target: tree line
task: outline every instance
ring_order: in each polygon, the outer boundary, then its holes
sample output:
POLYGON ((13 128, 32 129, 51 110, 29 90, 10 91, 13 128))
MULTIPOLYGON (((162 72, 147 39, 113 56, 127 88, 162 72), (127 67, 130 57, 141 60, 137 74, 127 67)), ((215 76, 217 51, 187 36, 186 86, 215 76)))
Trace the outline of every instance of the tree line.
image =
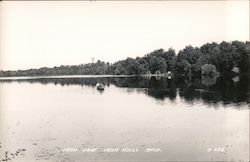
POLYGON ((156 74, 170 72, 175 75, 190 76, 212 75, 225 74, 240 74, 249 73, 250 65, 250 42, 244 42, 238 41, 226 42, 224 41, 218 44, 214 42, 205 44, 200 47, 187 46, 183 49, 176 53, 174 49, 170 48, 166 51, 163 49, 159 49, 147 54, 143 57, 129 58, 118 61, 112 64, 98 60, 97 62, 78 65, 53 67, 54 68, 43 67, 38 69, 34 69, 10 71, 0 71, 0 77, 19 76, 38 76, 61 75, 131 75, 156 74))

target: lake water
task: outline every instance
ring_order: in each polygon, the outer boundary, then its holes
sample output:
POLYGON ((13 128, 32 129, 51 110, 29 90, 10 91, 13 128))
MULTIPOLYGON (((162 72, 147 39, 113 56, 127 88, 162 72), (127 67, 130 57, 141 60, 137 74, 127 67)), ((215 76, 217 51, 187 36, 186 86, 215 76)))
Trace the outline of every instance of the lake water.
POLYGON ((196 79, 192 78, 126 77, 113 77, 109 76, 101 77, 72 76, 68 77, 46 78, 24 77, 20 79, 15 78, 11 80, 0 79, 0 160, 25 161, 141 161, 249 161, 249 78, 217 78, 213 79, 205 78, 196 79), (105 91, 98 91, 95 86, 97 82, 105 85, 105 91), (87 148, 93 150, 97 148, 96 152, 88 152, 87 148), (109 151, 115 150, 118 152, 104 152, 109 151), (68 152, 70 147, 72 152, 68 152))

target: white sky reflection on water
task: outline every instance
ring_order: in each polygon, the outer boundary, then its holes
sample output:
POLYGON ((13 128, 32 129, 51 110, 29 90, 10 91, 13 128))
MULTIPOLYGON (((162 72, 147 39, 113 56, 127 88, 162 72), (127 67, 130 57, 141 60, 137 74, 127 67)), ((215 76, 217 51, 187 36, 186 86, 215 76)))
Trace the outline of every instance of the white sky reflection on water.
POLYGON ((112 85, 106 88, 102 94, 93 87, 72 85, 70 86, 64 86, 51 84, 43 85, 36 83, 32 84, 23 82, 25 83, 1 83, 1 136, 2 150, 14 151, 20 148, 26 148, 25 155, 16 158, 23 161, 35 159, 41 160, 48 159, 53 161, 67 159, 80 161, 85 159, 124 160, 151 160, 155 159, 164 160, 196 160, 200 161, 217 160, 225 161, 228 160, 248 160, 249 154, 247 150, 249 146, 249 109, 241 110, 231 107, 223 108, 222 105, 217 108, 209 107, 205 104, 199 103, 191 106, 178 97, 173 103, 167 99, 160 104, 154 99, 142 93, 138 93, 137 90, 128 92, 128 88, 119 88, 112 85), (135 153, 85 153, 79 152, 66 154, 59 152, 66 147, 97 147, 100 149, 107 147, 135 147, 143 150, 148 147, 154 147, 161 148, 163 152, 157 153, 147 153, 143 152, 135 153), (225 149, 224 153, 216 152, 208 152, 207 149, 217 147, 221 147, 225 149))

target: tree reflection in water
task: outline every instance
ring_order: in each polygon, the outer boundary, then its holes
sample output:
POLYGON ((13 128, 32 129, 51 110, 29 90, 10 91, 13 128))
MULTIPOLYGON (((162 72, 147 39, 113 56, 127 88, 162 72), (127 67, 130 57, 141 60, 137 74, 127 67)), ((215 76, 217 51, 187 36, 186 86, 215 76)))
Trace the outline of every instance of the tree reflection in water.
POLYGON ((2 79, 1 78, 0 82, 16 82, 20 83, 24 82, 45 84, 52 84, 66 86, 73 85, 88 86, 95 87, 97 83, 101 83, 107 87, 111 85, 115 85, 116 87, 127 88, 133 88, 137 90, 137 92, 142 92, 145 94, 158 100, 163 100, 167 98, 173 102, 176 98, 178 94, 182 100, 183 98, 186 103, 192 103, 196 101, 201 101, 206 104, 215 105, 221 103, 224 105, 231 104, 238 106, 249 104, 249 98, 250 94, 249 89, 249 76, 242 76, 236 79, 228 77, 209 78, 207 77, 198 78, 184 77, 176 77, 172 78, 160 77, 145 77, 137 76, 135 77, 103 77, 73 78, 44 78, 12 80, 2 79))

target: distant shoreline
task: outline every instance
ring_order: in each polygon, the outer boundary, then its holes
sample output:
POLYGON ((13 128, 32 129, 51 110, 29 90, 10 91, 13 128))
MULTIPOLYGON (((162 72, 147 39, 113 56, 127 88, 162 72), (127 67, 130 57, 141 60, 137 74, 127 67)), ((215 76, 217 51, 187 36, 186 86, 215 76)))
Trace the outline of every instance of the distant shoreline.
POLYGON ((96 74, 98 75, 45 75, 29 76, 10 76, 4 77, 0 76, 0 80, 3 79, 23 79, 21 78, 28 79, 45 78, 97 78, 102 77, 100 78, 107 77, 133 77, 137 76, 146 77, 158 76, 165 77, 168 75, 164 74, 150 74, 134 75, 107 75, 99 74, 101 75, 96 74))
POLYGON ((76 75, 92 75, 121 76, 139 76, 143 75, 150 76, 170 76, 174 75, 187 76, 200 76, 204 75, 213 77, 220 74, 239 75, 245 73, 249 73, 250 65, 250 41, 242 42, 238 41, 226 42, 224 41, 218 44, 214 42, 205 44, 200 47, 187 46, 182 50, 180 50, 177 54, 174 49, 170 48, 166 51, 163 49, 159 49, 149 53, 142 57, 129 58, 112 63, 106 62, 99 60, 95 62, 77 65, 66 65, 56 66, 52 68, 44 67, 36 69, 20 70, 8 70, 6 71, 0 70, 0 77, 36 76, 34 77, 43 76, 56 76, 67 75, 71 76, 76 75))
POLYGON ((1 77, 0 75, 0 80, 12 80, 19 79, 17 80, 26 79, 33 79, 48 78, 48 79, 51 78, 96 78, 113 77, 128 77, 141 76, 143 75, 56 75, 46 76, 43 75, 39 76, 17 76, 1 77))

